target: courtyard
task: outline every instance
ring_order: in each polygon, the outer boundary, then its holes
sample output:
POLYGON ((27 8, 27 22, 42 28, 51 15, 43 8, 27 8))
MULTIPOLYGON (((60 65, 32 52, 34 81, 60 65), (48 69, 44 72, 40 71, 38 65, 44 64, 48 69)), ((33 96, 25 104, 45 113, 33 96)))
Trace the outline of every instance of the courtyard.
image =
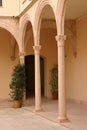
POLYGON ((56 118, 57 116, 57 100, 50 100, 44 99, 42 100, 43 104, 43 111, 39 112, 34 112, 34 98, 30 98, 32 99, 27 100, 26 104, 27 105, 21 108, 17 109, 12 108, 12 102, 5 101, 0 103, 0 129, 3 130, 32 130, 36 129, 48 130, 87 130, 87 105, 83 104, 76 103, 72 102, 68 102, 67 105, 68 115, 69 121, 65 123, 58 123, 56 118))

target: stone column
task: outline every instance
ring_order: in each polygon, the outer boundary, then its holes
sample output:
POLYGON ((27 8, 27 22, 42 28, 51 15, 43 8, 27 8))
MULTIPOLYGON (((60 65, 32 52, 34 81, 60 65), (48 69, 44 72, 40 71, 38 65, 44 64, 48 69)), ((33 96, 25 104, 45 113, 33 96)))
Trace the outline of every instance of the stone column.
POLYGON ((20 64, 25 64, 25 53, 24 52, 20 52, 19 55, 20 60, 20 64))
POLYGON ((35 55, 35 111, 37 112, 42 110, 41 105, 41 83, 40 70, 40 52, 41 46, 37 45, 35 46, 33 46, 34 51, 35 55))
MULTIPOLYGON (((25 64, 25 53, 24 52, 20 52, 19 54, 20 60, 20 64, 25 64)), ((23 105, 27 104, 26 103, 26 88, 24 88, 23 95, 23 105)))
POLYGON ((67 120, 67 118, 66 113, 67 115, 66 110, 66 99, 65 84, 65 59, 64 46, 64 42, 66 38, 66 36, 64 35, 58 35, 60 36, 56 36, 57 43, 58 47, 58 96, 59 94, 58 101, 58 122, 63 122, 67 120))

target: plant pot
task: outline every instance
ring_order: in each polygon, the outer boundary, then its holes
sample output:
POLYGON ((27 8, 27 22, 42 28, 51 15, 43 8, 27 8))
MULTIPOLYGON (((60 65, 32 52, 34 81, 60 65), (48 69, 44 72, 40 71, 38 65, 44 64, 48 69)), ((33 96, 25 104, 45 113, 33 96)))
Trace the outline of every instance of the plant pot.
POLYGON ((54 100, 58 99, 58 93, 52 93, 52 99, 54 100))
POLYGON ((14 100, 13 103, 13 108, 21 108, 22 104, 23 103, 19 100, 14 100))

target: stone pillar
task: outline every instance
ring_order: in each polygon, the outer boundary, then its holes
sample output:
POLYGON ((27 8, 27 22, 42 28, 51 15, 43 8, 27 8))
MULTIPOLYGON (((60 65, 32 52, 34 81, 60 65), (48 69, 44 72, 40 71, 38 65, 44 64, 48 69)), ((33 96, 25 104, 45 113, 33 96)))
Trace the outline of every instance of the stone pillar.
MULTIPOLYGON (((20 58, 20 64, 25 64, 25 53, 24 52, 20 52, 19 56, 20 58)), ((23 95, 23 105, 27 104, 26 103, 26 88, 24 88, 23 95)))
POLYGON ((25 64, 25 53, 24 52, 20 52, 19 55, 20 60, 20 64, 25 64))
POLYGON ((66 36, 64 35, 58 35, 60 36, 56 36, 57 43, 58 47, 58 96, 59 94, 58 101, 58 122, 63 122, 67 120, 67 118, 66 113, 67 115, 66 110, 66 99, 65 84, 65 59, 64 46, 64 42, 66 38, 66 36))
POLYGON ((37 45, 35 46, 33 46, 34 51, 35 55, 35 111, 37 112, 42 110, 41 103, 41 83, 40 70, 40 52, 41 46, 37 45))

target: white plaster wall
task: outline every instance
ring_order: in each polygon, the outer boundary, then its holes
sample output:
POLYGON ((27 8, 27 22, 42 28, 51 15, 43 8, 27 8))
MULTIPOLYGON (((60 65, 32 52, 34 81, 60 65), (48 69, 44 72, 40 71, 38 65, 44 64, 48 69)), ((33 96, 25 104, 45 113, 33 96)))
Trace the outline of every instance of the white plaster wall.
POLYGON ((17 16, 19 13, 19 0, 3 0, 2 2, 2 6, 0 8, 0 16, 17 16))
POLYGON ((80 100, 86 102, 87 102, 87 17, 84 18, 77 21, 77 30, 76 28, 77 32, 77 55, 76 59, 73 55, 72 46, 70 42, 71 41, 66 41, 66 59, 65 57, 66 61, 66 82, 67 94, 67 98, 71 99, 80 100))
POLYGON ((10 98, 9 95, 10 90, 9 88, 9 84, 11 80, 11 76, 14 65, 18 62, 18 49, 16 49, 16 59, 15 61, 11 61, 10 56, 11 58, 11 52, 10 39, 10 35, 6 30, 0 29, 0 99, 5 99, 10 98))

